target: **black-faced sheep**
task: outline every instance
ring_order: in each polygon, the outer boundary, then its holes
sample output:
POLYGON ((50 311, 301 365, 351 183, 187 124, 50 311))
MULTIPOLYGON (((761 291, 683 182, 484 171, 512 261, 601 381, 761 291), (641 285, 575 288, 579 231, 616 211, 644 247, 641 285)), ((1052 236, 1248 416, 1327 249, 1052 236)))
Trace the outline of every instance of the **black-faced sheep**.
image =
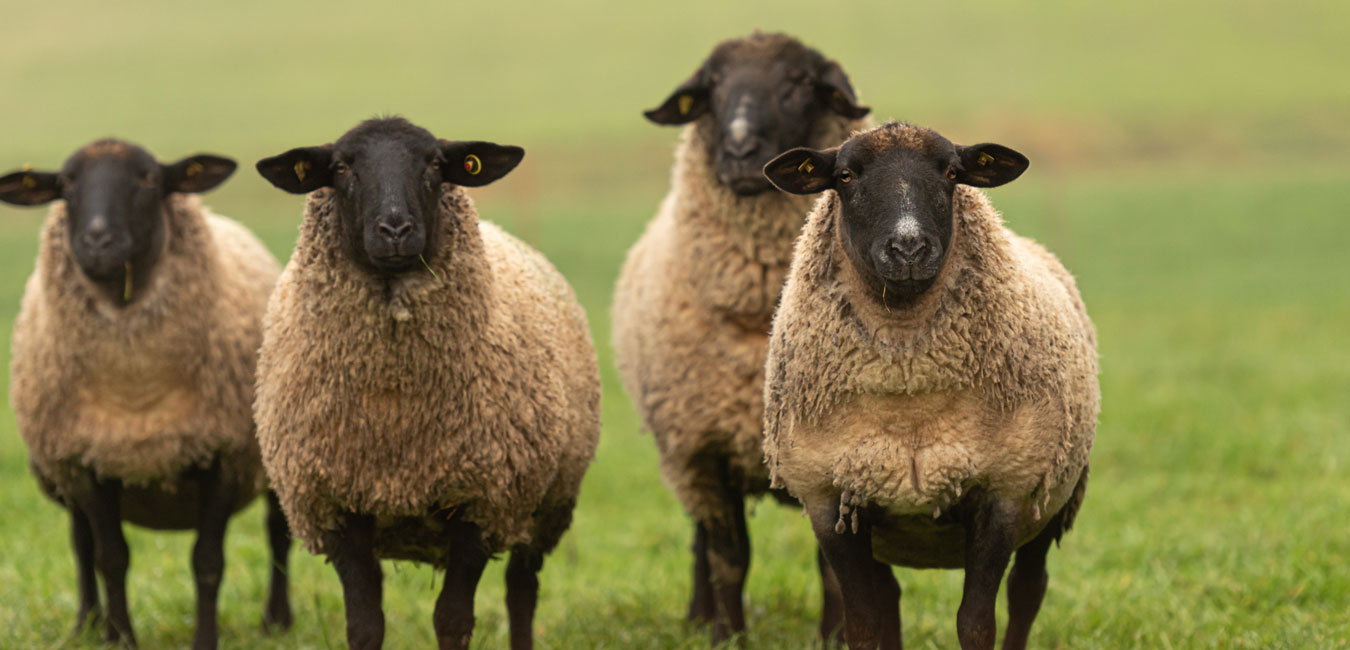
POLYGON ((447 572, 433 618, 440 648, 467 648, 473 628, 473 596, 489 556, 510 549, 506 591, 513 649, 530 648, 538 569, 570 524, 579 486, 598 442, 600 388, 596 358, 584 315, 567 283, 542 255, 479 217, 463 187, 485 185, 509 173, 524 156, 521 147, 441 140, 403 119, 363 121, 332 144, 295 149, 257 163, 258 171, 281 190, 309 194, 298 244, 268 308, 255 409, 263 458, 294 531, 312 552, 327 554, 343 585, 350 648, 379 648, 384 635, 379 557, 427 562, 447 572))
MULTIPOLYGON (((843 141, 851 131, 863 127, 868 108, 857 105, 854 92, 841 66, 788 36, 756 34, 719 43, 697 71, 646 117, 659 124, 688 124, 676 153, 671 190, 639 241, 630 249, 617 284, 613 309, 613 346, 624 386, 660 451, 662 476, 695 521, 693 587, 688 619, 713 624, 714 641, 744 630, 742 593, 750 557, 744 498, 766 493, 769 482, 761 451, 763 370, 770 323, 789 265, 792 247, 811 204, 809 199, 776 193, 761 174, 762 165, 779 152, 798 146, 828 147, 843 141)), ((821 633, 828 636, 841 616, 832 577, 821 561, 822 578, 827 587, 821 633)))
MULTIPOLYGON (((201 154, 164 166, 141 148, 118 140, 101 140, 76 151, 59 172, 18 171, 0 178, 0 201, 32 206, 56 200, 44 224, 35 271, 28 281, 13 337, 10 398, 33 470, 44 492, 69 509, 80 591, 77 631, 100 609, 96 567, 107 596, 104 634, 107 640, 136 643, 126 604, 125 581, 129 558, 121 521, 159 529, 197 529, 192 559, 198 598, 194 648, 215 648, 217 643, 216 602, 224 561, 222 544, 228 519, 265 489, 252 416, 254 374, 265 306, 279 271, 278 263, 253 235, 234 221, 210 213, 193 194, 210 190, 232 175, 233 160, 201 154)), ((269 498, 268 527, 273 557, 272 585, 263 624, 285 627, 291 623, 284 570, 290 542, 285 521, 274 498, 269 498)))
POLYGON ((1029 165, 1026 157, 1000 145, 957 146, 931 130, 890 122, 830 150, 790 150, 766 165, 765 174, 779 189, 798 194, 825 192, 804 227, 774 326, 767 366, 765 452, 775 480, 803 502, 823 552, 837 574, 844 593, 845 633, 850 648, 900 648, 899 588, 889 565, 965 569, 958 633, 962 649, 994 647, 995 597, 1010 556, 1017 555, 1009 578, 1009 619, 1004 648, 1023 648, 1046 589, 1045 557, 1051 543, 1069 529, 1084 495, 1088 463, 1099 407, 1095 334, 1071 276, 1045 248, 1008 230, 978 187, 994 187, 1014 180, 1029 165))

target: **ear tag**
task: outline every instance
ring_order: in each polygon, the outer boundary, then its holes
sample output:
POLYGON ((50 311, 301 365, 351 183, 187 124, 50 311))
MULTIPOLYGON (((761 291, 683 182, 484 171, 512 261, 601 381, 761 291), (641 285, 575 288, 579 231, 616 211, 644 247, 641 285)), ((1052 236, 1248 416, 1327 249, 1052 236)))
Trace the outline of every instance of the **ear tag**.
POLYGON ((680 96, 678 99, 678 110, 681 115, 688 115, 692 109, 692 105, 694 100, 692 96, 686 94, 680 96))
POLYGON ((480 173, 482 169, 482 164, 480 159, 476 155, 470 154, 466 156, 464 163, 464 168, 467 173, 471 175, 476 175, 480 173))
POLYGON ((814 164, 812 163, 810 159, 806 159, 797 167, 798 171, 804 174, 809 174, 813 172, 815 168, 814 164))
POLYGON ((200 163, 194 161, 188 165, 185 171, 186 176, 192 177, 200 173, 204 170, 204 166, 200 163))
POLYGON ((35 179, 30 175, 25 175, 21 181, 22 185, 26 188, 31 189, 35 188, 37 184, 35 179))
POLYGON ((991 155, 985 152, 981 152, 977 161, 978 166, 986 166, 993 162, 994 162, 995 158, 991 155))
POLYGON ((22 170, 26 172, 30 172, 35 168, 31 162, 27 162, 22 166, 22 170))
POLYGON ((293 168, 296 176, 300 183, 304 181, 306 174, 305 170, 311 167, 311 164, 305 161, 297 161, 293 168))
POLYGON ((846 102, 846 99, 840 90, 835 90, 833 93, 833 99, 837 102, 843 103, 846 102))

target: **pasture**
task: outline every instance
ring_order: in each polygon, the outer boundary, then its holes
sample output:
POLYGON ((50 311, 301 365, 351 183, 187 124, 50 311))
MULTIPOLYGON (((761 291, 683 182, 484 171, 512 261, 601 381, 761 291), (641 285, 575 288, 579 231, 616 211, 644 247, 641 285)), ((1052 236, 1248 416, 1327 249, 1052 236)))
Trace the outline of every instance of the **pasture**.
MULTIPOLYGON (((657 475, 656 452, 618 385, 608 341, 610 295, 621 260, 666 191, 676 132, 640 117, 691 72, 717 40, 758 28, 791 32, 842 63, 876 120, 903 119, 935 128, 958 142, 998 141, 1026 153, 1033 163, 1024 178, 989 193, 1013 229, 1044 242, 1074 274, 1099 332, 1103 402, 1088 494, 1076 527, 1050 555, 1050 589, 1031 637, 1033 646, 1051 648, 1350 648, 1350 111, 1350 4, 1326 1, 1088 3, 730 3, 696 0, 676 4, 574 3, 186 3, 155 0, 127 5, 78 0, 67 3, 5 3, 0 31, 0 173, 26 163, 52 169, 87 141, 112 134, 140 143, 167 162, 201 150, 235 157, 241 170, 205 203, 253 228, 283 261, 293 246, 303 201, 272 188, 252 170, 253 161, 295 146, 321 144, 374 114, 400 113, 442 137, 519 144, 528 152, 517 172, 474 194, 481 214, 540 248, 572 283, 589 314, 604 380, 604 431, 569 532, 542 572, 536 638, 540 648, 701 648, 706 635, 684 625, 691 526, 657 475)), ((66 515, 39 494, 6 400, 0 416, 0 648, 97 648, 94 635, 68 639, 77 597, 66 515)), ((258 630, 266 580, 262 506, 258 503, 232 521, 220 607, 222 648, 345 648, 341 590, 332 568, 297 547, 292 556, 293 630, 272 638, 258 630)), ((753 556, 747 596, 750 648, 813 648, 819 601, 812 535, 800 513, 763 501, 751 517, 753 556)), ((129 529, 131 615, 143 648, 183 647, 193 635, 192 535, 129 529)), ((899 570, 907 648, 954 648, 961 573, 899 570)), ((423 566, 385 563, 386 648, 429 648, 438 576, 423 566)), ((45 211, 0 207, 0 339, 8 340, 45 211)), ((506 647, 502 562, 494 562, 478 590, 475 648, 506 647)))

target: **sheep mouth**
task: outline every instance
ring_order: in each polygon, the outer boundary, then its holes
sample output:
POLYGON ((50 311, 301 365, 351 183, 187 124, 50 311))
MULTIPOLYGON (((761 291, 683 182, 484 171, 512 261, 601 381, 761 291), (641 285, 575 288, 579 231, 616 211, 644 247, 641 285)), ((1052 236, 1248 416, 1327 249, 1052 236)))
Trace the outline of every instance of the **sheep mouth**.
POLYGON ((742 197, 754 196, 767 191, 773 187, 761 174, 753 175, 745 174, 741 175, 725 174, 719 174, 719 180, 735 194, 742 197))
POLYGON ((369 256, 370 262, 373 267, 382 273, 393 274, 402 273, 410 270, 419 264, 420 259, 420 255, 406 255, 394 254, 396 255, 373 256, 369 256))

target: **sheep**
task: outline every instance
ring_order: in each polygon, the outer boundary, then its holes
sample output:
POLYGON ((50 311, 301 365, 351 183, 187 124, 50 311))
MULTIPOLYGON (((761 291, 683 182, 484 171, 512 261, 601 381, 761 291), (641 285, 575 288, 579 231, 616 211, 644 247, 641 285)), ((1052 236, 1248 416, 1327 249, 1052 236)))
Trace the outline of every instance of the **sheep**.
POLYGON ((1009 621, 1003 648, 1023 648, 1048 584, 1044 564, 1049 545, 1070 528, 1083 498, 1099 406, 1095 333, 1071 275, 1044 247, 1009 231, 980 189, 1010 183, 1028 167, 1028 158, 1000 144, 955 145, 932 130, 893 121, 827 150, 793 149, 766 164, 765 175, 779 189, 801 195, 823 192, 804 228, 774 323, 766 370, 764 451, 774 482, 802 501, 819 544, 844 589, 845 637, 851 649, 900 647, 899 588, 889 565, 964 569, 965 586, 957 620, 961 648, 993 648, 995 633, 994 597, 1012 553, 1017 557, 1009 576, 1009 621))
POLYGON ((481 222, 464 188, 486 185, 509 173, 523 158, 524 149, 485 142, 439 140, 401 117, 363 121, 332 144, 298 148, 260 161, 256 167, 267 180, 288 193, 309 193, 299 241, 267 310, 255 408, 264 463, 295 533, 311 552, 327 554, 343 586, 350 648, 379 648, 384 635, 379 557, 428 563, 447 572, 434 612, 434 628, 441 648, 466 648, 473 630, 473 593, 489 556, 509 549, 507 596, 512 649, 530 649, 539 568, 569 526, 581 480, 598 443, 600 386, 596 359, 585 316, 566 282, 543 256, 491 223, 481 222))
MULTIPOLYGON (((122 520, 154 529, 197 529, 192 561, 198 597, 194 648, 217 647, 217 597, 223 570, 223 539, 228 520, 264 490, 264 477, 252 419, 254 371, 267 298, 281 268, 262 244, 244 227, 205 208, 195 194, 213 189, 234 173, 234 160, 204 153, 161 165, 141 146, 105 138, 76 151, 58 172, 20 170, 0 178, 0 201, 29 207, 55 201, 42 230, 35 271, 28 279, 12 340, 11 402, 32 469, 43 492, 69 511, 80 588, 75 633, 99 616, 98 572, 108 600, 103 634, 107 640, 136 644, 124 592, 129 553, 122 530, 122 520)), ((285 569, 291 539, 276 499, 269 495, 266 515, 273 567, 263 626, 286 628, 291 624, 285 569)))
MULTIPOLYGON (((712 626, 714 642, 744 630, 742 592, 750 557, 743 499, 767 493, 769 482, 761 451, 763 369, 771 317, 788 269, 792 246, 811 204, 808 199, 775 193, 761 173, 762 165, 779 152, 799 145, 832 146, 866 125, 867 106, 860 106, 842 66, 786 35, 757 33, 719 43, 697 71, 646 117, 657 124, 687 124, 676 154, 671 188, 643 235, 630 249, 617 283, 613 307, 613 347, 624 387, 659 450, 661 475, 695 523, 693 589, 687 619, 712 626)), ((826 596, 820 629, 822 638, 830 636, 841 616, 829 569, 818 556, 826 596)))

